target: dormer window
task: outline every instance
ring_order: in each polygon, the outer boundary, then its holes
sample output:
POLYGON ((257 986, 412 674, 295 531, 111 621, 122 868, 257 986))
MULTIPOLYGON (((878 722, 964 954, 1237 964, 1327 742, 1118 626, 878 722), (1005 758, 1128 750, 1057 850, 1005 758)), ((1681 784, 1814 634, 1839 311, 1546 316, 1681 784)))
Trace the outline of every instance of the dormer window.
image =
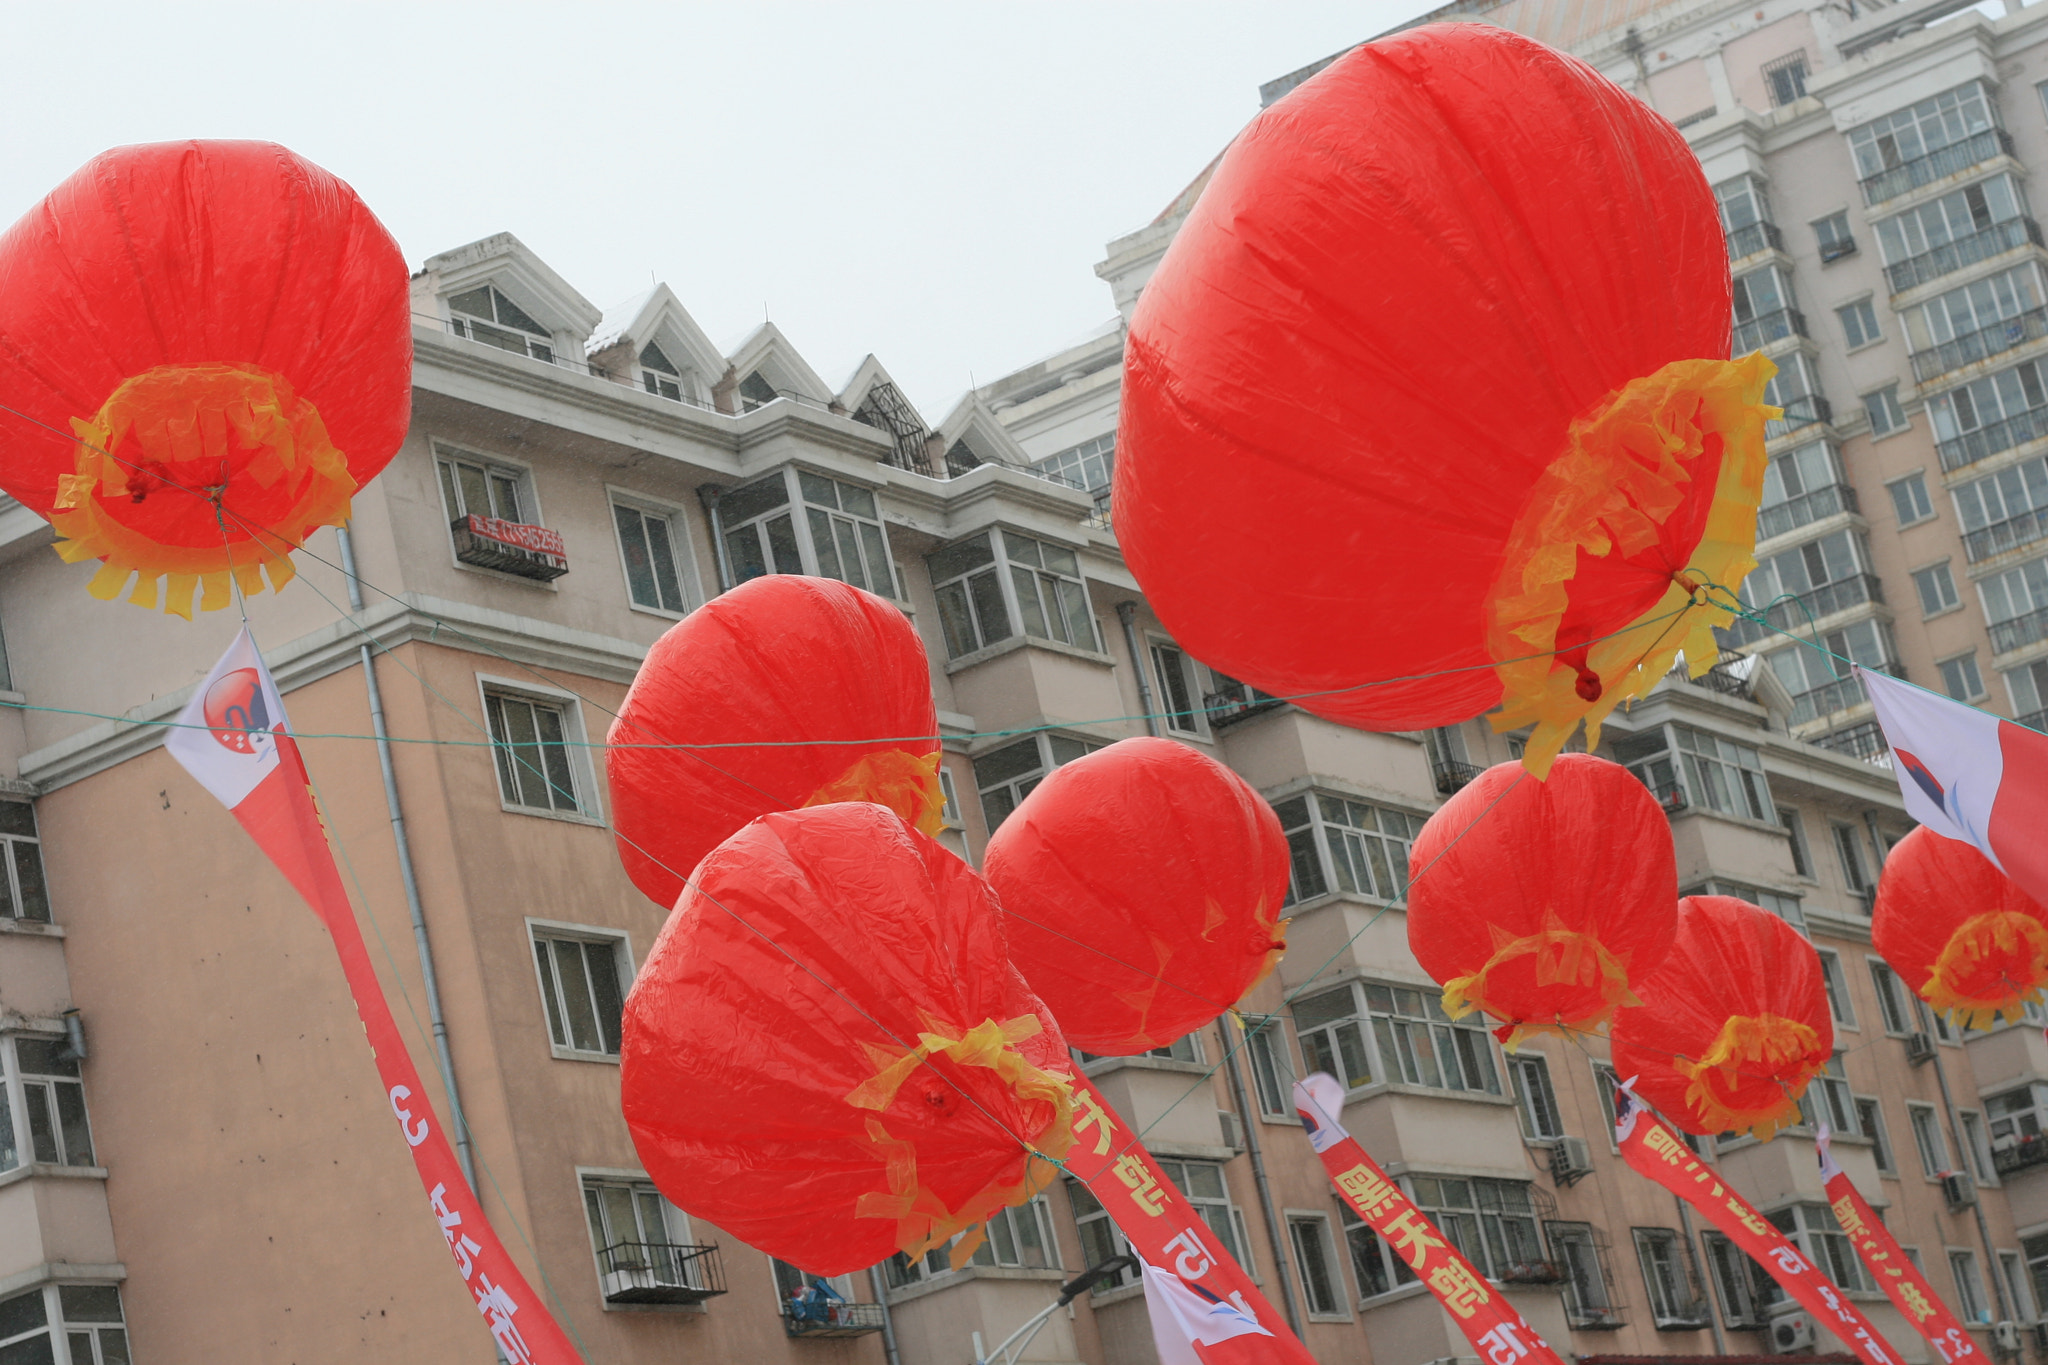
POLYGON ((757 370, 749 373, 741 383, 738 390, 743 412, 749 412, 774 401, 780 396, 774 386, 757 370))
POLYGON ((456 335, 552 364, 555 356, 548 330, 494 287, 486 285, 449 297, 449 329, 456 335))
POLYGON ((649 342, 640 353, 639 360, 642 370, 642 381, 647 392, 675 401, 684 401, 680 372, 655 343, 649 342))

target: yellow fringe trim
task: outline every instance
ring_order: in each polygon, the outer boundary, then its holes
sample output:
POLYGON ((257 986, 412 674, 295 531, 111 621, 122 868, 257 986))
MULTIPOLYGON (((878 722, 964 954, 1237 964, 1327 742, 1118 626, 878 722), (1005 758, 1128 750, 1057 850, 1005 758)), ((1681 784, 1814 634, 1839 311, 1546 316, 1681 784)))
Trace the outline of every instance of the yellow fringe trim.
POLYGON ((1503 688, 1503 707, 1489 718, 1497 733, 1533 724, 1523 757, 1526 768, 1540 780, 1582 719, 1589 749, 1597 746, 1600 723, 1623 701, 1645 695, 1664 677, 1683 648, 1694 677, 1711 667, 1720 653, 1711 631, 1733 620, 1733 611, 1705 600, 1709 584, 1732 592, 1754 565, 1755 524, 1766 465, 1764 423, 1782 414, 1761 400, 1775 366, 1758 352, 1740 360, 1683 360, 1630 382, 1569 428, 1564 450, 1537 481, 1509 538, 1489 609, 1486 641, 1503 688), (1658 602, 1619 632, 1588 646, 1582 667, 1554 655, 1581 549, 1592 556, 1633 555, 1656 544, 1660 527, 1682 502, 1691 467, 1716 436, 1723 447, 1713 501, 1698 545, 1658 602))
POLYGON ((2015 1023, 2023 1021, 2025 1005, 2041 1000, 2043 987, 2048 981, 2048 929, 2031 916, 2009 911, 1992 911, 1972 917, 1960 924, 1943 948, 1919 992, 1930 1006, 1965 1028, 1990 1029, 1999 1018, 2015 1023), (1979 974, 1985 962, 1998 963, 2005 992, 1995 997, 1964 993, 1963 983, 1979 974))
POLYGON ((112 600, 139 574, 130 602, 155 609, 160 578, 167 579, 165 610, 191 619, 193 588, 201 589, 200 611, 218 610, 230 603, 230 574, 246 595, 262 592, 266 573, 274 591, 296 576, 288 552, 317 526, 344 524, 357 484, 313 404, 295 395, 285 378, 249 365, 161 365, 122 382, 91 419, 73 418, 75 473, 61 477, 50 521, 60 537, 54 548, 65 561, 104 560, 87 591, 101 600, 112 600), (289 478, 297 488, 289 508, 260 531, 228 519, 223 545, 169 546, 123 522, 111 508, 156 497, 203 497, 245 478, 266 489, 289 478), (186 466, 172 477, 162 470, 172 464, 186 466))
POLYGON ((892 1137, 877 1118, 865 1120, 869 1141, 884 1158, 887 1190, 864 1193, 856 1203, 856 1216, 896 1219, 898 1247, 913 1259, 959 1233, 972 1229, 950 1252, 950 1266, 960 1269, 985 1239, 986 1221, 1002 1208, 1021 1204, 1049 1185, 1072 1142, 1073 1093, 1068 1081, 1027 1061, 1015 1045, 1042 1032, 1043 1024, 1035 1013, 999 1023, 991 1018, 957 1036, 929 1017, 916 1048, 900 1053, 866 1044, 879 1070, 847 1095, 850 1106, 877 1111, 885 1110, 917 1067, 930 1057, 949 1054, 958 1065, 990 1068, 1020 1100, 1051 1103, 1054 1117, 1039 1133, 1018 1135, 1027 1146, 1024 1176, 1016 1182, 992 1181, 953 1210, 917 1179, 915 1144, 892 1137))
POLYGON ((1478 971, 1445 982, 1442 994, 1442 1009, 1454 1020, 1481 1010, 1505 1022, 1503 1045, 1512 1054, 1528 1038, 1545 1033, 1590 1033, 1609 1023, 1618 1008, 1642 1003, 1628 989, 1628 965, 1608 950, 1596 936, 1564 926, 1554 910, 1546 910, 1542 931, 1514 938, 1497 925, 1489 925, 1496 951, 1478 971), (1583 1015, 1546 1021, 1524 1020, 1490 998, 1487 976, 1500 965, 1536 954, 1535 977, 1537 985, 1598 986, 1601 1004, 1583 1015))
POLYGON ((1812 1026, 1771 1014, 1730 1017, 1705 1055, 1697 1061, 1678 1058, 1673 1068, 1690 1080, 1684 1099, 1713 1131, 1748 1131, 1761 1141, 1769 1140, 1778 1129, 1799 1121, 1798 1101, 1811 1079, 1823 1069, 1824 1061, 1803 1061, 1790 1075, 1778 1077, 1780 1097, 1762 1108, 1735 1108, 1721 1091, 1758 1078, 1758 1070, 1769 1071, 1811 1055, 1820 1040, 1812 1026))
POLYGON ((918 757, 898 748, 865 752, 840 775, 820 786, 802 805, 807 807, 840 802, 870 802, 886 806, 926 836, 934 838, 943 827, 943 790, 938 776, 942 750, 918 757))

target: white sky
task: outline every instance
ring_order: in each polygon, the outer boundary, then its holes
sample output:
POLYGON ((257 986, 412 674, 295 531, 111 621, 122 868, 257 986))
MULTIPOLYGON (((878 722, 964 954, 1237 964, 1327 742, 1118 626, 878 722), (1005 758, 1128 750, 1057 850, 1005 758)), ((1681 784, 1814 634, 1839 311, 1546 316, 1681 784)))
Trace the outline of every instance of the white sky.
POLYGON ((728 347, 768 313, 835 387, 872 350, 934 423, 974 377, 983 383, 1052 351, 1113 314, 1108 288, 1091 271, 1107 241, 1148 222, 1257 110, 1257 85, 1432 8, 1425 0, 1016 3, 595 4, 56 4, 0 0, 0 38, 9 53, 0 154, 0 223, 10 223, 89 157, 113 145, 187 137, 252 137, 281 141, 350 181, 393 231, 411 262, 501 230, 515 233, 596 305, 607 308, 664 278, 717 344, 728 347))

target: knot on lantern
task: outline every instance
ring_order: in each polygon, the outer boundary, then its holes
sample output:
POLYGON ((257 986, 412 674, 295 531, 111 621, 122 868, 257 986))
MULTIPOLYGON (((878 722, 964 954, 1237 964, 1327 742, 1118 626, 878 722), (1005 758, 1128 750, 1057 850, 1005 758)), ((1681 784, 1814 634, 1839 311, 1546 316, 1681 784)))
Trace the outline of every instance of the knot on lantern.
POLYGON ((1477 971, 1447 980, 1442 993, 1442 1009, 1454 1020, 1481 1010, 1509 1022, 1495 1032, 1510 1053, 1527 1038, 1542 1033, 1590 1032, 1607 1023, 1619 1007, 1642 1003, 1628 990, 1628 965, 1591 933, 1567 927, 1552 908, 1544 913, 1544 928, 1528 935, 1512 936, 1498 925, 1489 925, 1496 951, 1477 971), (1518 1011, 1497 998, 1498 983, 1490 983, 1491 976, 1514 963, 1532 975, 1537 987, 1576 987, 1582 990, 1573 1006, 1547 1021, 1517 1018, 1518 1011))
POLYGON ((1712 1045, 1699 1060, 1675 1059, 1673 1069, 1690 1079, 1684 1096, 1703 1121, 1715 1131, 1747 1131, 1766 1141, 1781 1127, 1797 1120, 1799 1096, 1825 1063, 1825 1044, 1814 1027, 1775 1014, 1735 1015, 1726 1020, 1712 1045))
POLYGON ((1999 1017, 2019 1023, 2027 1003, 2040 998, 2043 983, 2048 981, 2048 931, 2035 916, 2008 910, 1982 913, 1961 922, 1942 949, 1919 992, 1936 1011, 1948 1014, 1964 1028, 1989 1029, 1999 1017))
POLYGON ((895 748, 865 752, 836 777, 821 785, 802 804, 803 808, 841 802, 869 802, 885 806, 921 833, 934 838, 943 826, 944 796, 939 777, 942 750, 920 756, 895 748))
POLYGON ((1764 424, 1781 413, 1761 401, 1775 366, 1759 353, 1739 360, 1683 359, 1631 381, 1570 425, 1564 447, 1534 486, 1508 538, 1488 610, 1487 645, 1503 688, 1503 707, 1489 719, 1498 732, 1533 725, 1524 754, 1529 771, 1541 778, 1582 718, 1592 747, 1601 721, 1622 701, 1645 695, 1668 671, 1682 648, 1696 677, 1720 656, 1712 631, 1732 620, 1733 611, 1700 599, 1695 590, 1706 582, 1733 588, 1754 565, 1755 522, 1766 463, 1764 424), (1635 557, 1658 549, 1664 527, 1700 475, 1714 480, 1703 530, 1683 565, 1664 565, 1671 582, 1660 599, 1616 633, 1588 641, 1570 591, 1583 558, 1635 557))
POLYGON ((1015 1178, 995 1177, 953 1209, 918 1178, 915 1143, 892 1136, 879 1118, 866 1119, 867 1138, 883 1158, 886 1190, 861 1194, 855 1209, 857 1216, 896 1219, 898 1246, 913 1259, 962 1231, 974 1230, 949 1253, 952 1268, 962 1267, 985 1238, 985 1223, 999 1209, 1023 1203, 1048 1185, 1072 1141, 1073 1096, 1069 1081, 1026 1060, 1015 1045, 1042 1032, 1042 1022, 1034 1013, 999 1022, 991 1018, 957 1035, 930 1018, 915 1047, 900 1053, 865 1043, 879 1070, 845 1097, 855 1108, 885 1111, 914 1071, 932 1057, 947 1056, 960 1066, 988 1068, 1020 1102, 1045 1105, 1046 1120, 1034 1130, 1014 1134, 1024 1148, 1015 1178))
POLYGON ((190 619, 194 586, 201 588, 201 611, 228 605, 230 572, 245 594, 262 592, 266 567, 274 590, 295 576, 288 553, 315 527, 345 523, 356 482, 312 403, 296 395, 285 377, 251 366, 213 363, 156 366, 121 383, 92 418, 73 418, 75 473, 60 476, 51 521, 60 538, 54 548, 67 563, 96 558, 104 562, 87 589, 98 599, 113 599, 137 572, 141 576, 129 601, 154 610, 159 577, 168 576, 166 610, 190 619), (229 485, 249 491, 226 506, 229 485))

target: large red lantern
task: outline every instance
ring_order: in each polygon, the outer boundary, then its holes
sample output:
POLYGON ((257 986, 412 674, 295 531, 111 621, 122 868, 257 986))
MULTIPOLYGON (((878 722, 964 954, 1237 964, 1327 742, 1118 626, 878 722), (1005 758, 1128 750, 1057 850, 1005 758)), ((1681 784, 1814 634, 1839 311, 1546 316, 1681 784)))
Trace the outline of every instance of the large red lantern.
POLYGON ((637 887, 663 906, 673 906, 689 872, 713 848, 759 814, 834 801, 875 801, 887 806, 928 833, 936 833, 942 810, 936 713, 924 647, 900 607, 835 580, 788 575, 759 577, 717 597, 665 633, 649 652, 610 730, 606 763, 620 856, 637 887))
POLYGON ((1233 1004, 1277 962, 1286 945, 1279 915, 1288 884, 1289 851, 1276 815, 1242 778, 1189 746, 1156 737, 1120 741, 1059 768, 1037 786, 989 839, 983 871, 1001 900, 1012 959, 1076 1046, 1101 1055, 1130 1055, 1164 1045, 1207 1023, 1233 1004))
POLYGON ((1820 961, 1814 947, 1785 921, 1765 910, 1732 897, 1694 896, 1679 901, 1676 937, 1664 962, 1636 988, 1644 1003, 1621 1009, 1611 1027, 1612 1061, 1618 1078, 1637 1077, 1635 1091, 1683 1130, 1699 1135, 1742 1130, 1766 1140, 1779 1128, 1798 1121, 1798 1098, 1833 1055, 1833 1029, 1820 961))
POLYGON ((2027 1003, 2039 1000, 2048 981, 2048 912, 1972 846, 1919 827, 1893 848, 1885 863, 1872 918, 1872 943, 1900 978, 1934 1008, 1966 1027, 1989 1028, 2000 1016, 2017 1023, 2027 1003))
POLYGON ((1637 1003, 1630 989, 1663 961, 1676 931, 1676 870, 1669 826, 1662 808, 1638 779, 1621 766, 1586 754, 1560 755, 1546 782, 1535 782, 1518 763, 1494 766, 1457 793, 1429 819, 1413 846, 1407 923, 1410 947, 1422 967, 1444 987, 1443 1008, 1455 1019, 1478 1009, 1504 1022, 1499 1032, 1511 1048, 1530 1032, 1598 1030, 1621 1005, 1637 1003))
POLYGON ((261 142, 198 141, 123 147, 94 158, 0 237, 0 393, 19 416, 0 417, 0 488, 53 523, 64 559, 103 561, 88 591, 112 599, 139 573, 131 601, 153 608, 166 578, 166 610, 189 617, 196 586, 203 610, 227 605, 231 577, 247 593, 280 587, 294 574, 289 554, 314 528, 346 522, 352 493, 382 469, 401 444, 409 421, 411 346, 407 268, 394 241, 345 183, 282 147, 261 142))
POLYGON ((1697 671, 1719 656, 1710 628, 1732 619, 1720 606, 1750 567, 1763 470, 1767 359, 1730 360, 1730 280, 1715 203, 1696 159, 1672 125, 1580 61, 1490 24, 1422 26, 1355 49, 1259 116, 1226 151, 1137 305, 1129 333, 1114 483, 1118 541, 1160 618, 1191 654, 1326 717, 1370 729, 1403 731, 1461 721, 1499 702, 1498 729, 1534 724, 1527 759, 1539 776, 1582 716, 1590 726, 1664 676, 1681 646, 1697 671))
MULTIPOLYGON (((654 946, 625 1004, 622 1107, 646 1170, 673 1203, 770 1254, 824 1275, 871 1266, 899 1249, 914 1256, 1026 1199, 1049 1180, 1072 1141, 1071 1067, 1060 1030, 1007 961, 1001 918, 986 884, 957 856, 873 803, 839 803, 763 816, 725 842, 701 863, 654 946)), ((971 1237, 954 1249, 957 1260, 973 1249, 971 1237)))

